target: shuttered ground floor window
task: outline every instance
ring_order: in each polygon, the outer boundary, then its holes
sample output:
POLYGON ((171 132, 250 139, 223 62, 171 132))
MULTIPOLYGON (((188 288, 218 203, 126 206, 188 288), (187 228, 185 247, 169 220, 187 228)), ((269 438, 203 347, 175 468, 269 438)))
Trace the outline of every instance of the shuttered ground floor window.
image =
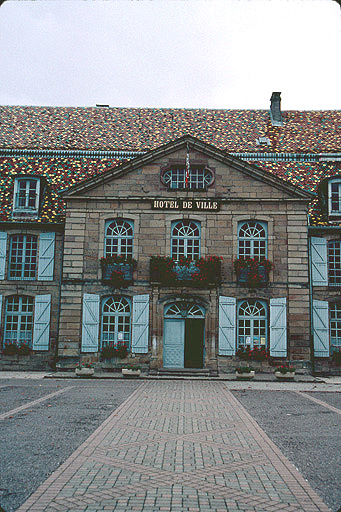
POLYGON ((268 328, 267 315, 267 306, 265 302, 257 300, 246 300, 238 304, 238 333, 237 337, 238 341, 238 349, 247 347, 251 349, 258 347, 259 348, 266 348, 267 342, 267 332, 268 328))
POLYGON ((103 301, 102 314, 102 330, 101 343, 103 347, 109 344, 117 345, 123 342, 129 351, 130 347, 131 319, 131 304, 130 300, 124 297, 119 297, 108 297, 103 301))
MULTIPOLYGON (((45 351, 49 349, 50 339, 51 295, 25 296, 14 295, 7 297, 4 301, 4 317, 3 346, 10 344, 20 345, 24 344, 37 351, 45 351)), ((3 297, 0 295, 0 319, 3 301, 3 297)))

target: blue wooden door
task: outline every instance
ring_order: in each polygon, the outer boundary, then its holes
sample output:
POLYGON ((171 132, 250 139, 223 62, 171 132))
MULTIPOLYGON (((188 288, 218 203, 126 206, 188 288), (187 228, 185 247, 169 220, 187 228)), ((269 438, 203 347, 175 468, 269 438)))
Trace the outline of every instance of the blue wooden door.
POLYGON ((163 362, 164 368, 184 368, 184 349, 185 327, 185 319, 165 319, 164 328, 163 362))

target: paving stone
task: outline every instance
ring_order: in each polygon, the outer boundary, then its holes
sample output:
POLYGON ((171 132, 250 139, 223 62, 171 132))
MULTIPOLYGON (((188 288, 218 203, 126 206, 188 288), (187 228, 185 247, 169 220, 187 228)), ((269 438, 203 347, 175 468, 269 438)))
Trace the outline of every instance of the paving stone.
POLYGON ((176 512, 266 512, 274 511, 299 512, 327 512, 328 508, 250 416, 222 382, 186 381, 146 381, 100 426, 78 450, 19 508, 17 512, 57 511, 64 512, 134 511, 147 512, 171 511, 176 512))

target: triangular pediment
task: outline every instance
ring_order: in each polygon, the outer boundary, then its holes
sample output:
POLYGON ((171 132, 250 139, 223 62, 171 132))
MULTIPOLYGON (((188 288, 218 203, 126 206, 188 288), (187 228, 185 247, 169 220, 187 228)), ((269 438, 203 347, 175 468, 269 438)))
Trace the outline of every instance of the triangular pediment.
POLYGON ((66 198, 69 197, 81 197, 88 194, 91 190, 94 193, 97 188, 103 189, 105 185, 144 168, 158 162, 184 151, 196 152, 227 166, 247 177, 281 191, 287 196, 294 198, 309 200, 313 198, 314 194, 285 181, 270 173, 256 166, 230 155, 223 151, 192 136, 187 135, 162 146, 124 162, 97 175, 83 181, 63 191, 62 195, 66 198))

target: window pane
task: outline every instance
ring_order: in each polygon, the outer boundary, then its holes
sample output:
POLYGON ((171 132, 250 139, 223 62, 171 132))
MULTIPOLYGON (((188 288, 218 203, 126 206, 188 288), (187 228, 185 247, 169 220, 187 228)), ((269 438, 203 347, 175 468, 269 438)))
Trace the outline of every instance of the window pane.
POLYGON ((339 303, 330 304, 330 327, 331 349, 331 353, 336 349, 341 348, 341 302, 337 302, 339 303))
POLYGON ((11 239, 10 260, 9 265, 9 279, 30 280, 36 278, 37 252, 37 237, 32 235, 13 235, 11 239))
POLYGON ((267 235, 265 227, 261 224, 255 221, 251 221, 240 225, 239 229, 238 240, 238 248, 239 258, 255 258, 259 259, 267 257, 267 235))
POLYGON ((172 256, 173 258, 178 259, 182 256, 191 258, 192 260, 200 258, 200 229, 198 224, 191 221, 182 221, 175 224, 172 229, 172 242, 171 240, 172 256))
POLYGON ((29 297, 14 296, 7 299, 6 308, 5 325, 4 340, 4 344, 11 342, 19 344, 25 341, 30 347, 32 344, 33 320, 33 298, 29 297))
POLYGON ((120 256, 131 257, 133 253, 133 227, 132 223, 124 220, 116 220, 109 223, 106 229, 105 244, 105 256, 120 256))
POLYGON ((333 241, 328 243, 328 272, 329 284, 335 286, 341 285, 341 241, 333 241))

